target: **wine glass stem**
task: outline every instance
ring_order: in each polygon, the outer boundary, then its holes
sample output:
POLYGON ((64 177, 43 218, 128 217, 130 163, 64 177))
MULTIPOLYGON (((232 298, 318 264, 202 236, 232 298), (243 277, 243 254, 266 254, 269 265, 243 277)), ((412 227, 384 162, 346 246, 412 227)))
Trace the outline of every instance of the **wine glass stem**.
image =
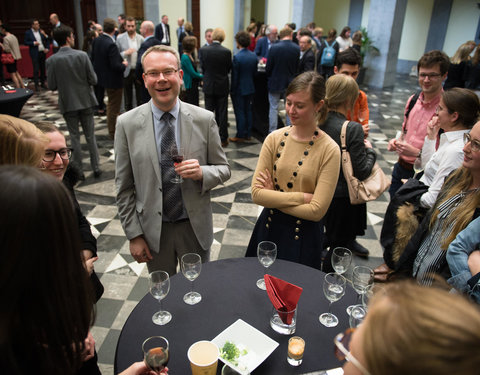
POLYGON ((193 294, 194 288, 194 282, 192 279, 191 284, 191 291, 193 294))
POLYGON ((159 301, 160 307, 160 311, 163 311, 162 300, 161 298, 159 301))
POLYGON ((331 308, 332 302, 330 301, 328 310, 328 314, 331 315, 331 308))

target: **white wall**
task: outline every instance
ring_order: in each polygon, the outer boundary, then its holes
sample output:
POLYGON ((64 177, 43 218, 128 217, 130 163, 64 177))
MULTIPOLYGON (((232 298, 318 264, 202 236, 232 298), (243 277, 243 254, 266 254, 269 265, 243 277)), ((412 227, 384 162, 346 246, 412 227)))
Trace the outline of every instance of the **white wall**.
POLYGON ((279 31, 284 27, 286 23, 292 22, 293 13, 292 12, 293 7, 292 0, 268 0, 268 8, 266 17, 266 24, 273 24, 277 26, 279 31))
POLYGON ((398 58, 404 60, 410 60, 417 61, 424 53, 426 44, 434 0, 408 0, 400 45, 398 58))
POLYGON ((227 48, 233 51, 234 31, 234 0, 202 0, 200 3, 200 38, 199 45, 202 46, 205 44, 204 36, 206 28, 211 28, 215 29, 217 27, 223 28, 226 34, 226 38, 222 45, 227 48))
POLYGON ((315 15, 314 20, 317 26, 324 28, 324 35, 327 36, 329 28, 336 28, 338 35, 344 27, 348 25, 348 21, 350 5, 350 0, 317 0, 315 3, 315 15))
MULTIPOLYGON (((183 17, 187 21, 192 21, 187 19, 187 0, 178 0, 174 1, 159 1, 159 19, 161 23, 161 18, 164 14, 168 16, 170 28, 171 46, 176 49, 178 45, 176 30, 178 26, 177 22, 178 18, 183 17)), ((148 15, 146 14, 144 19, 149 19, 148 15)), ((196 24, 194 27, 198 27, 196 24)))
POLYGON ((477 6, 477 1, 465 0, 454 0, 452 7, 446 36, 444 44, 444 50, 448 56, 453 56, 459 46, 468 40, 474 40, 479 18, 480 12, 479 8, 477 6))

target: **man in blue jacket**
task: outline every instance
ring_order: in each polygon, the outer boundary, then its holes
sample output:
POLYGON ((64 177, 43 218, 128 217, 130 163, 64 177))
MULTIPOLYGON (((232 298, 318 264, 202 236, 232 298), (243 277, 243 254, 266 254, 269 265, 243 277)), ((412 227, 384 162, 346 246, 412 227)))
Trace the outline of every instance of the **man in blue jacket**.
MULTIPOLYGON (((270 107, 269 112, 269 134, 278 128, 278 103, 290 83, 296 75, 300 54, 300 47, 292 41, 293 30, 288 27, 284 27, 280 32, 280 41, 272 45, 267 56, 266 73, 268 81, 268 94, 270 107)), ((287 115, 287 126, 289 123, 289 119, 287 115)))
POLYGON ((231 95, 236 119, 237 131, 236 136, 228 139, 233 142, 243 142, 251 138, 253 103, 253 97, 255 92, 254 77, 257 71, 257 58, 255 54, 247 49, 250 44, 250 37, 247 31, 239 31, 235 37, 239 51, 233 58, 233 62, 231 78, 231 95))
POLYGON ((110 138, 114 139, 116 120, 120 111, 123 89, 123 73, 128 63, 122 59, 114 38, 116 24, 115 20, 105 17, 103 25, 103 32, 99 37, 95 38, 92 44, 92 60, 95 72, 97 75, 99 85, 105 88, 108 96, 107 113, 107 126, 110 138))
POLYGON ((45 83, 46 76, 45 73, 45 65, 46 55, 49 49, 49 44, 47 35, 40 27, 39 21, 35 18, 31 24, 31 28, 26 31, 24 39, 24 44, 29 46, 29 53, 32 61, 33 69, 33 74, 35 89, 37 92, 39 88, 39 77, 41 87, 46 88, 45 83))

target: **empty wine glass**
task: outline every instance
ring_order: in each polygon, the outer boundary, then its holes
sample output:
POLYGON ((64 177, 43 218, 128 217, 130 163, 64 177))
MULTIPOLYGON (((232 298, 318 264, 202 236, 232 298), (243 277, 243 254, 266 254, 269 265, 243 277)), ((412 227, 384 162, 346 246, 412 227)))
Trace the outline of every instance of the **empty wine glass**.
MULTIPOLYGON (((275 243, 268 241, 263 241, 258 244, 257 251, 258 260, 264 268, 264 276, 265 276, 267 268, 271 266, 274 262, 276 258, 277 254, 277 247, 275 243)), ((264 277, 256 281, 257 287, 263 290, 266 290, 265 282, 264 277)))
POLYGON ((352 309, 350 314, 349 321, 350 328, 357 328, 363 321, 366 315, 366 309, 361 305, 355 305, 352 309))
POLYGON ((164 325, 171 321, 172 316, 170 312, 163 310, 162 305, 162 301, 168 293, 170 288, 170 279, 168 273, 164 271, 155 271, 149 274, 149 278, 150 292, 153 297, 159 301, 160 305, 160 310, 152 316, 152 320, 155 324, 160 325, 164 325))
POLYGON ((370 286, 373 285, 374 279, 374 273, 372 269, 368 267, 364 266, 357 266, 353 269, 352 278, 352 283, 354 290, 358 293, 357 302, 356 304, 347 307, 347 313, 350 315, 353 307, 358 304, 362 295, 365 294, 370 286))
MULTIPOLYGON (((178 148, 175 146, 170 149, 170 154, 175 166, 177 163, 181 163, 184 159, 184 149, 181 147, 178 148)), ((175 183, 183 183, 183 179, 180 175, 176 175, 175 177, 170 180, 170 182, 175 183)))
POLYGON ((165 337, 161 336, 154 336, 148 338, 143 342, 142 346, 142 350, 144 354, 144 362, 147 367, 151 370, 160 375, 167 365, 169 360, 169 345, 168 341, 165 337))
POLYGON ((337 274, 344 274, 348 269, 351 263, 352 259, 352 253, 349 249, 342 247, 338 247, 333 250, 331 261, 333 268, 337 274))
POLYGON ((341 299, 345 292, 346 280, 343 276, 336 273, 329 273, 324 276, 323 290, 326 298, 330 301, 329 306, 328 313, 323 313, 319 316, 319 320, 324 326, 329 327, 334 327, 339 323, 338 319, 335 315, 331 313, 331 307, 332 303, 341 299))
POLYGON ((194 280, 200 275, 202 264, 200 255, 193 253, 187 253, 182 256, 181 261, 181 269, 183 274, 187 279, 191 281, 191 291, 185 294, 183 298, 184 302, 191 305, 197 304, 201 301, 202 297, 199 293, 194 291, 194 280))

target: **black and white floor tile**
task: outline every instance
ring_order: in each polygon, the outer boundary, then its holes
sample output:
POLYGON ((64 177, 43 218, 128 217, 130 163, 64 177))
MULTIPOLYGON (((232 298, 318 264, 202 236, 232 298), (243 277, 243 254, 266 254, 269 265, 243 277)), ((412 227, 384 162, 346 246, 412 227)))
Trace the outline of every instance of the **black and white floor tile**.
MULTIPOLYGON (((128 316, 137 303, 148 291, 147 271, 145 265, 135 262, 129 252, 128 242, 125 237, 118 216, 115 202, 113 142, 109 139, 106 124, 106 117, 95 117, 96 134, 101 157, 101 167, 104 172, 100 178, 95 179, 89 167, 88 152, 82 135, 83 152, 86 180, 76 187, 77 197, 97 239, 99 260, 95 263, 95 268, 105 288, 105 293, 97 305, 97 316, 92 332, 96 340, 100 366, 104 375, 112 374, 115 349, 120 332, 128 316)), ((251 177, 255 168, 261 144, 255 140, 250 143, 231 143, 225 150, 232 169, 232 178, 223 186, 219 186, 212 191, 212 198, 214 230, 214 241, 211 251, 212 260, 244 256, 251 232, 261 208, 252 203, 250 192, 251 177)), ((395 88, 382 90, 364 89, 368 96, 370 112, 370 139, 378 154, 377 160, 388 176, 396 159, 396 155, 387 151, 388 140, 399 130, 402 122, 405 103, 410 93, 414 92, 417 86, 415 79, 407 76, 399 76, 395 88)), ((355 264, 368 264, 373 267, 381 263, 381 248, 378 241, 385 211, 388 204, 388 195, 386 192, 381 198, 368 204, 368 229, 365 236, 358 240, 370 250, 371 256, 367 261, 356 257, 355 264)), ((24 106, 21 117, 32 122, 43 120, 53 121, 66 133, 66 128, 64 120, 58 109, 56 92, 42 91, 33 96, 24 106)), ((229 131, 231 136, 235 136, 235 121, 233 110, 230 104, 228 114, 230 126, 229 131)))

